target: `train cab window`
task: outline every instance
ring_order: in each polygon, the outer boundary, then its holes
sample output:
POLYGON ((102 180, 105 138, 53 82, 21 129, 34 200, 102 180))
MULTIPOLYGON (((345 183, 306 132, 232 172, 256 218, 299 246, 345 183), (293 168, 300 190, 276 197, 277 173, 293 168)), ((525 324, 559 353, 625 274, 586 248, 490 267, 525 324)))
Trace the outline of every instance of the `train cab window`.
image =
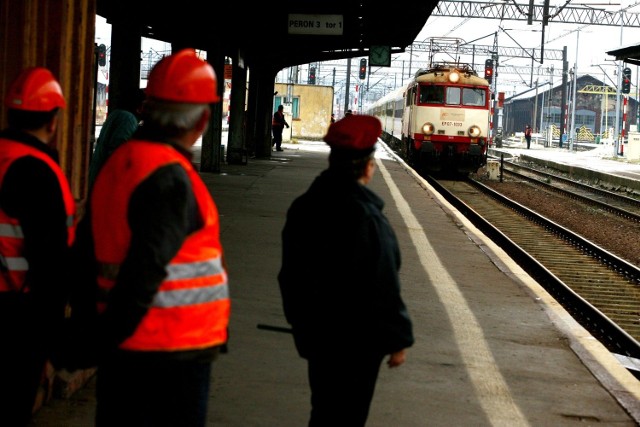
POLYGON ((485 97, 486 93, 484 89, 474 88, 463 88, 462 95, 462 101, 463 105, 468 106, 485 106, 486 101, 485 97))
POLYGON ((444 94, 443 87, 440 86, 424 85, 420 87, 420 97, 419 104, 439 104, 443 103, 444 99, 444 94))
POLYGON ((415 87, 413 87, 409 89, 409 90, 406 97, 406 106, 408 107, 415 103, 413 101, 415 97, 415 87))
POLYGON ((447 87, 446 90, 446 99, 445 103, 448 105, 460 105, 461 101, 460 99, 461 97, 461 88, 459 87, 447 87))

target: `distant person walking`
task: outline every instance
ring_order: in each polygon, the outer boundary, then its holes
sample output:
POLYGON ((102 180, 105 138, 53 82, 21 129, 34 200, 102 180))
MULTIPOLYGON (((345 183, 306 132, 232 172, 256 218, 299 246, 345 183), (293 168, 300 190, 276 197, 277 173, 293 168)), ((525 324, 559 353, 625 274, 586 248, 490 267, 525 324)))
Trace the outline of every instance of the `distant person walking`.
POLYGON ((304 194, 298 197, 289 208, 282 236, 282 265, 278 277, 286 319, 292 327, 294 340, 299 355, 307 360, 311 400, 310 427, 344 426, 361 427, 365 425, 382 361, 388 355, 387 364, 391 369, 405 363, 406 349, 414 343, 411 320, 401 297, 399 271, 401 260, 396 236, 383 212, 384 201, 367 187, 375 171, 374 146, 382 131, 379 119, 366 115, 350 115, 331 125, 324 139, 331 148, 328 168, 319 175, 304 194))
POLYGON ((5 100, 8 128, 0 132, 0 340, 0 426, 24 427, 30 422, 38 389, 42 382, 47 360, 51 358, 58 335, 62 329, 69 289, 70 247, 75 237, 76 215, 76 204, 67 179, 57 162, 58 154, 49 144, 53 141, 59 125, 59 113, 66 105, 61 86, 47 68, 35 67, 24 70, 9 87, 5 100))
POLYGON ((281 147, 282 140, 282 136, 284 127, 289 128, 289 124, 286 122, 284 114, 284 109, 283 105, 279 105, 276 112, 273 114, 272 125, 272 131, 273 137, 272 146, 275 146, 276 151, 284 151, 281 147))
POLYGON ((527 148, 527 149, 531 149, 530 148, 532 133, 532 128, 529 126, 531 125, 526 125, 524 134, 526 142, 527 148))

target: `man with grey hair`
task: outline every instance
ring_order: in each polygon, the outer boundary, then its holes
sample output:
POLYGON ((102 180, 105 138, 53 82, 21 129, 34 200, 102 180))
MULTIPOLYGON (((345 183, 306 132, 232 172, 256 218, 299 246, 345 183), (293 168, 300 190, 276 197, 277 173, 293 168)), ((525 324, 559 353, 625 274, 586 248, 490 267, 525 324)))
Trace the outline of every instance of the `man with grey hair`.
POLYGON ((185 49, 160 60, 150 73, 142 117, 144 124, 131 139, 116 149, 99 172, 91 193, 87 215, 79 231, 79 253, 88 258, 78 263, 87 270, 85 283, 92 278, 97 287, 95 304, 97 315, 97 397, 96 426, 135 425, 205 426, 212 362, 226 344, 230 307, 226 268, 224 264, 217 207, 191 161, 191 147, 206 130, 211 114, 210 104, 220 102, 214 68, 198 57, 194 49, 185 49))

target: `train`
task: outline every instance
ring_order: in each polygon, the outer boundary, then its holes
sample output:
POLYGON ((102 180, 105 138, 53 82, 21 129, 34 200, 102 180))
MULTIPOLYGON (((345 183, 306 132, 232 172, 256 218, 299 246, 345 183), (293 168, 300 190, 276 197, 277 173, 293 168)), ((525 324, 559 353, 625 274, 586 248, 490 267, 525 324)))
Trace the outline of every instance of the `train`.
POLYGON ((382 139, 412 167, 421 174, 431 175, 442 174, 467 175, 475 172, 486 163, 487 149, 490 143, 491 111, 491 89, 489 81, 479 76, 470 64, 462 63, 441 62, 435 63, 424 69, 419 69, 409 83, 385 95, 367 107, 363 112, 380 118, 383 128, 382 139))

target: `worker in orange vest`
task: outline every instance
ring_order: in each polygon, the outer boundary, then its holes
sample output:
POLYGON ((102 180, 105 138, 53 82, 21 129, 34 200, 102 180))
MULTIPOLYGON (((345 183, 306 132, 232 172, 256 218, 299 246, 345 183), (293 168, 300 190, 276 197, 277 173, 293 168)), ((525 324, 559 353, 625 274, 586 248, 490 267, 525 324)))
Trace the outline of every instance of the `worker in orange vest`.
POLYGON ((54 138, 58 127, 59 112, 66 104, 60 85, 49 69, 38 67, 25 69, 10 86, 4 103, 8 111, 8 128, 0 132, 0 315, 2 349, 0 352, 0 426, 26 426, 30 421, 39 387, 42 383, 46 362, 51 356, 55 338, 63 322, 68 291, 69 249, 75 236, 75 202, 66 177, 57 161, 57 152, 49 145, 54 138))
POLYGON ((524 134, 525 136, 526 143, 527 149, 531 149, 530 148, 532 133, 532 129, 530 125, 526 125, 524 134))
POLYGON ((99 350, 96 389, 97 402, 96 426, 132 425, 198 427, 205 426, 212 363, 227 341, 230 302, 217 207, 192 162, 191 147, 206 130, 212 113, 210 104, 219 102, 216 76, 212 67, 198 57, 194 49, 185 49, 159 60, 150 73, 141 117, 144 123, 131 139, 116 149, 98 173, 89 201, 88 212, 78 231, 78 246, 89 250, 77 251, 89 257, 81 265, 93 267, 97 273, 99 350))
POLYGON ((275 146, 276 151, 284 151, 281 147, 282 141, 282 136, 284 127, 289 128, 289 124, 286 122, 284 114, 284 105, 279 105, 276 112, 273 114, 272 123, 272 131, 273 135, 272 146, 275 146))

